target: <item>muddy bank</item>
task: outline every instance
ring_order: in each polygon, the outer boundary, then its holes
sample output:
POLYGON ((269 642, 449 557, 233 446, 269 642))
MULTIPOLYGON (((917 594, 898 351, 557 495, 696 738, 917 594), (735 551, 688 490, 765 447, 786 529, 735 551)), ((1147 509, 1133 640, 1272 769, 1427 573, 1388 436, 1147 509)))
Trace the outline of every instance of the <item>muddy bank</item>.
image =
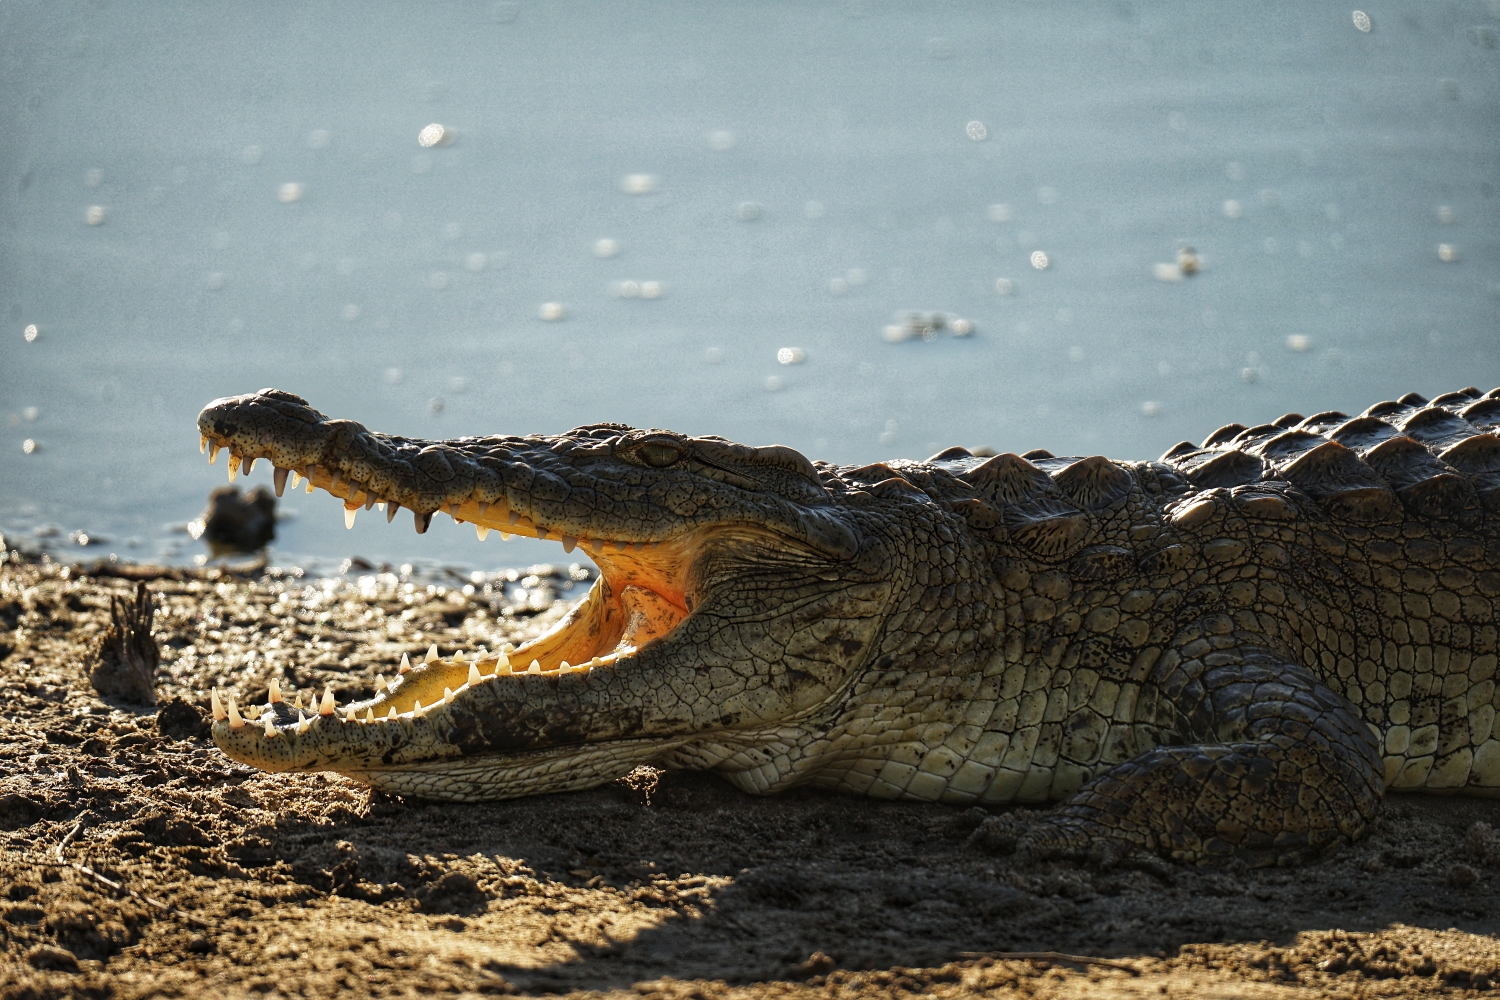
POLYGON ((47 563, 0 565, 0 998, 83 996, 597 992, 689 998, 788 996, 1343 996, 1478 995, 1500 984, 1500 801, 1407 796, 1388 800, 1369 839, 1296 870, 1095 871, 1068 863, 1022 866, 966 845, 979 811, 795 793, 756 800, 705 774, 642 775, 586 793, 482 805, 434 804, 390 798, 333 775, 268 776, 227 761, 204 736, 209 685, 233 689, 243 702, 261 699, 273 674, 291 697, 333 685, 341 700, 362 695, 407 652, 519 642, 553 622, 577 579, 533 573, 526 588, 416 581, 381 574, 324 583, 285 574, 103 569, 143 577, 158 595, 159 709, 103 700, 89 684, 90 650, 109 623, 110 596, 129 596, 136 581, 47 563), (1121 960, 1127 967, 965 957, 988 951, 1051 951, 1121 960))

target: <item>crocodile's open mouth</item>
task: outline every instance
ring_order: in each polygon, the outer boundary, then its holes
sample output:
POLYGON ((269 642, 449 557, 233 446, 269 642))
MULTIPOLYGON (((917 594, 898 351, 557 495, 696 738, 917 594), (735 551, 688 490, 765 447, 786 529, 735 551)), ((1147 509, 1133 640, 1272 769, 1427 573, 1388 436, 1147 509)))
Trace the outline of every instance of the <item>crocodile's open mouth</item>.
MULTIPOLYGON (((617 668, 647 644, 666 638, 688 618, 696 602, 689 581, 694 560, 704 547, 705 528, 658 540, 579 538, 565 534, 504 503, 484 504, 470 500, 442 508, 458 522, 473 524, 481 541, 493 531, 560 541, 568 553, 580 546, 590 553, 602 572, 588 593, 548 632, 518 647, 441 656, 435 646, 414 666, 406 656, 392 677, 377 676, 375 697, 340 706, 331 690, 310 704, 286 703, 273 679, 268 704, 243 713, 232 697, 213 696, 214 719, 238 730, 253 722, 271 738, 283 731, 304 732, 321 717, 340 715, 345 722, 378 723, 416 720, 481 685, 503 683, 530 675, 564 676, 617 668)), ((379 507, 392 518, 399 506, 321 466, 309 466, 300 470, 275 467, 274 479, 278 495, 305 480, 308 493, 320 488, 343 501, 347 525, 352 525, 356 512, 379 507)), ((258 460, 230 449, 228 460, 231 480, 258 460)), ((213 463, 223 446, 206 435, 201 442, 213 463)), ((432 514, 416 513, 418 530, 424 532, 432 514)))

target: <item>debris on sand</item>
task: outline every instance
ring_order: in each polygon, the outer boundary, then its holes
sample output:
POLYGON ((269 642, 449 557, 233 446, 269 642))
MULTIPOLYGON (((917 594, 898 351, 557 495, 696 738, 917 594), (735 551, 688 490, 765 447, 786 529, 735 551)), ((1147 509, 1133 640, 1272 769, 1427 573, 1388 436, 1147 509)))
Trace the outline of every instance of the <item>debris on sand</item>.
POLYGON ((98 641, 95 654, 95 664, 90 673, 90 683, 99 694, 137 704, 150 705, 156 703, 155 678, 161 655, 151 630, 156 606, 145 582, 138 585, 134 601, 111 596, 111 623, 98 641))

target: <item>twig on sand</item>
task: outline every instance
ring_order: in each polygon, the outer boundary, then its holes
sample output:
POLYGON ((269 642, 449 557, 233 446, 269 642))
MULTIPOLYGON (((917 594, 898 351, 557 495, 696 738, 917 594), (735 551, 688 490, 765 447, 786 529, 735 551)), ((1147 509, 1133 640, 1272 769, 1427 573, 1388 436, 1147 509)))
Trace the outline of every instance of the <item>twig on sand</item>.
POLYGON ((987 952, 960 952, 960 958, 970 959, 989 958, 1003 960, 1037 960, 1086 965, 1096 965, 1119 969, 1136 976, 1141 975, 1141 971, 1135 966, 1127 962, 1097 957, 1074 955, 1054 951, 1018 952, 985 951, 987 952))
POLYGON ((114 890, 124 892, 157 908, 208 929, 211 925, 202 919, 180 910, 164 902, 125 886, 121 883, 105 877, 88 866, 75 862, 70 863, 65 860, 64 850, 73 841, 84 825, 81 819, 56 847, 56 856, 59 863, 70 866, 114 890))

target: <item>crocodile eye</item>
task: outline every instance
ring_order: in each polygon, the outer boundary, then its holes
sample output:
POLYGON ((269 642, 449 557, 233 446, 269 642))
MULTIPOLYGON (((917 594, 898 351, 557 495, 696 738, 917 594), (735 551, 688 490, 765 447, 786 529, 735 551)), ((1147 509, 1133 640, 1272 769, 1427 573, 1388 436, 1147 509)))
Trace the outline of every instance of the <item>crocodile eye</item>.
POLYGON ((680 460, 683 453, 682 449, 672 444, 657 442, 651 442, 641 446, 636 454, 648 465, 657 468, 663 468, 674 464, 680 460))

